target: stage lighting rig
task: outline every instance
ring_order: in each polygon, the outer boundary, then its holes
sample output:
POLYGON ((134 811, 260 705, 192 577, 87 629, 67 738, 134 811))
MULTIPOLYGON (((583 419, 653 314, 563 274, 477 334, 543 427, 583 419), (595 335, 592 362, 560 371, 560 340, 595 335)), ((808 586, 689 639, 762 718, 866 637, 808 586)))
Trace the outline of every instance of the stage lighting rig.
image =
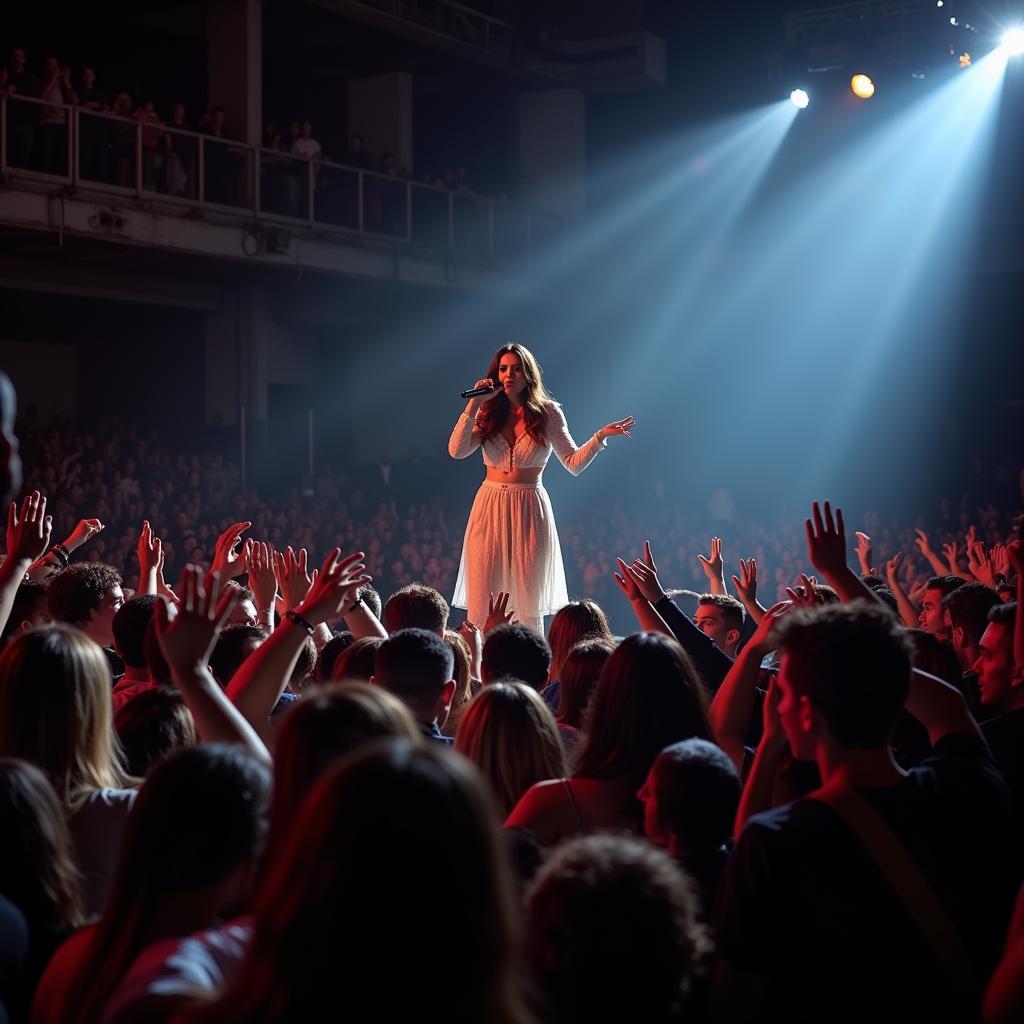
POLYGON ((1016 26, 1006 31, 1003 35, 1001 41, 1001 45, 1010 56, 1019 56, 1024 53, 1024 27, 1016 26))
POLYGON ((809 95, 805 90, 798 88, 792 91, 789 98, 793 105, 799 109, 805 109, 809 103, 809 95))

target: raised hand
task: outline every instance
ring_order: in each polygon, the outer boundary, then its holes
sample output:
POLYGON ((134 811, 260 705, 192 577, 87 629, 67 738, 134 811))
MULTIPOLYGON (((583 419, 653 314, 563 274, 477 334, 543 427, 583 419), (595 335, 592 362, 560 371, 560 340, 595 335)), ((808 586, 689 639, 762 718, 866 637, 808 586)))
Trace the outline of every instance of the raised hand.
POLYGON ((496 600, 493 594, 489 594, 488 613, 483 632, 486 637, 496 626, 507 624, 513 621, 514 610, 507 610, 510 594, 505 592, 499 592, 496 600))
POLYGON ((620 436, 631 437, 630 432, 635 425, 635 420, 633 416, 629 416, 608 424, 603 427, 597 432, 597 437, 601 442, 612 436, 620 436))
POLYGON ((81 519, 64 543, 64 547, 70 552, 75 550, 87 542, 105 528, 104 524, 97 518, 81 519))
POLYGON ((949 568, 949 572, 954 575, 963 575, 958 563, 959 551, 959 546, 955 541, 941 545, 942 554, 949 568))
POLYGON ((898 585, 898 571, 903 561, 903 553, 897 552, 894 556, 885 562, 885 576, 891 590, 895 589, 894 585, 898 585))
POLYGON ((139 564, 139 594, 153 594, 158 592, 157 570, 162 561, 162 543, 160 538, 154 536, 149 521, 144 520, 137 545, 137 556, 139 564))
POLYGON ((26 561, 31 565, 49 549, 52 531, 52 517, 46 514, 47 499, 38 491, 34 491, 24 497, 21 507, 20 517, 16 503, 12 501, 9 506, 6 540, 7 548, 7 558, 13 564, 26 561))
POLYGON ((667 595, 660 583, 649 540, 645 540, 643 558, 633 560, 631 567, 634 571, 633 576, 641 595, 653 605, 657 603, 667 595))
POLYGON ((283 553, 274 552, 274 565, 286 609, 293 609, 305 599, 311 588, 316 577, 316 569, 311 575, 308 571, 308 551, 302 547, 297 552, 289 545, 283 553))
POLYGON ((752 651, 757 655, 762 657, 774 650, 773 634, 775 627, 782 617, 792 609, 793 605, 788 601, 783 601, 775 604, 766 611, 754 632, 742 650, 747 651, 752 651))
POLYGON ((218 635, 237 603, 240 592, 236 589, 218 610, 218 601, 221 589, 220 573, 211 572, 204 581, 201 568, 188 564, 182 571, 179 584, 180 600, 175 616, 165 600, 157 601, 154 608, 154 627, 160 649, 173 672, 184 674, 206 667, 218 635))
POLYGON ((249 586, 253 593, 257 610, 261 614, 273 609, 278 587, 278 581, 273 550, 271 546, 264 542, 246 541, 247 574, 249 586))
POLYGON ((916 539, 915 544, 923 556, 927 558, 935 554, 927 534, 923 529, 915 528, 916 539))
POLYGON ((219 572, 223 579, 230 579, 244 571, 244 552, 238 550, 242 535, 252 524, 247 521, 234 523, 224 531, 218 538, 216 542, 210 572, 219 572))
POLYGON ((639 581, 633 568, 622 559, 617 557, 617 563, 621 572, 613 573, 614 578, 628 600, 632 602, 646 600, 640 588, 639 581))
POLYGON ((474 669, 474 677, 476 677, 482 654, 482 635, 478 626, 467 618, 460 626, 458 631, 469 647, 471 659, 471 665, 474 669))
POLYGON ((815 589, 816 579, 800 573, 800 591, 787 587, 786 591, 794 607, 815 607, 819 602, 815 589))
MULTIPOLYGON (((372 582, 372 577, 364 574, 363 552, 356 552, 342 558, 340 548, 334 548, 329 554, 319 571, 314 570, 310 585, 303 599, 294 610, 297 615, 315 625, 334 619, 351 603, 359 587, 372 582)), ((304 559, 301 570, 305 571, 304 559)))
POLYGON ((698 555, 700 563, 708 579, 712 593, 725 594, 724 575, 724 562, 722 556, 722 542, 720 537, 711 537, 709 557, 698 555))
POLYGON ((739 559, 740 574, 738 578, 735 574, 731 577, 738 596, 745 606, 756 603, 757 585, 757 567, 755 558, 746 559, 739 559))
POLYGON ((163 596, 169 601, 176 605, 178 602, 178 597, 166 582, 164 574, 166 551, 162 546, 156 568, 156 593, 163 596))
POLYGON ((846 559, 846 546, 845 525, 842 510, 837 507, 834 519, 830 503, 826 501, 824 505, 824 517, 818 502, 812 503, 812 517, 805 520, 810 561, 831 583, 836 578, 849 571, 846 559))
POLYGON ((997 589, 998 585, 997 573, 993 562, 986 550, 983 541, 976 540, 968 546, 967 552, 968 570, 980 582, 993 589, 997 589))
POLYGON ((998 578, 1006 579, 1009 575, 1011 566, 1008 547, 1009 546, 997 543, 991 547, 990 555, 994 570, 998 578))
POLYGON ((473 397, 469 401, 476 412, 486 404, 502 393, 502 389, 497 386, 495 381, 491 378, 477 380, 472 389, 477 389, 483 387, 487 387, 491 389, 489 393, 473 397))
POLYGON ((855 531, 856 542, 855 551, 861 571, 862 575, 871 575, 874 571, 871 566, 872 552, 872 545, 870 536, 866 532, 855 531))

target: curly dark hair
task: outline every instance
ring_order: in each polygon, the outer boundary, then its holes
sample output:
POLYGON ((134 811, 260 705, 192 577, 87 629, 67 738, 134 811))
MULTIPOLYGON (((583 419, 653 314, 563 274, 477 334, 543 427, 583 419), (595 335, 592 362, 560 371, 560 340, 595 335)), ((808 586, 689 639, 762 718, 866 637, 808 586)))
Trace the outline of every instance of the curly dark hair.
POLYGON ((91 612, 99 608, 109 591, 123 582, 120 573, 112 566, 97 562, 77 562, 63 569, 51 579, 47 593, 47 601, 50 614, 54 620, 80 626, 89 620, 91 612))
POLYGON ((527 896, 526 958, 543 1003, 542 1018, 549 1021, 588 1020, 633 1020, 648 1023, 680 1020, 691 982, 711 948, 707 933, 697 919, 700 903, 690 880, 666 853, 635 837, 595 835, 575 839, 560 846, 545 863, 527 896))

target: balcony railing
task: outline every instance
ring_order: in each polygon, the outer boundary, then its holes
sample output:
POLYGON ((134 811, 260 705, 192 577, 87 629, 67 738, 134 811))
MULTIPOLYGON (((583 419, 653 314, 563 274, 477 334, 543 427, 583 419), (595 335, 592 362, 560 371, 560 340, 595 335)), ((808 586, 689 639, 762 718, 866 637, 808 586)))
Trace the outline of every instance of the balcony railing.
POLYGON ((97 192, 195 210, 342 235, 356 235, 438 252, 472 262, 499 264, 512 262, 557 239, 565 226, 561 218, 508 202, 466 195, 357 167, 304 157, 208 135, 16 95, 0 95, 0 173, 6 181, 30 180, 81 191, 97 192))

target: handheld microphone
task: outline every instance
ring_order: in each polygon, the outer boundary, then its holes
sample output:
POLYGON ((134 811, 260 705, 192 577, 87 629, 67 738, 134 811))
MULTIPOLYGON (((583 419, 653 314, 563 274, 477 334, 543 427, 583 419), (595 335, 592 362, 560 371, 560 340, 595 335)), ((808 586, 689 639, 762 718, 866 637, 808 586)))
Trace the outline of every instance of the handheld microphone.
POLYGON ((498 389, 497 386, 483 386, 474 388, 461 392, 461 397, 464 399, 469 399, 489 394, 498 389))

